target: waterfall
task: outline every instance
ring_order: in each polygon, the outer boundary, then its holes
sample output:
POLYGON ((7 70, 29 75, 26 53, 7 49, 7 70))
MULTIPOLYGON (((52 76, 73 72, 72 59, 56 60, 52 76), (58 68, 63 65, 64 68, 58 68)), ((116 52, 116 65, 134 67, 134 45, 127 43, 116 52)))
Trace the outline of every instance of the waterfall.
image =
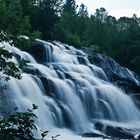
POLYGON ((39 63, 28 53, 20 50, 14 47, 11 47, 8 43, 4 43, 5 47, 16 56, 11 59, 18 65, 19 58, 22 59, 28 60, 26 70, 22 70, 22 79, 19 80, 12 78, 8 83, 7 89, 4 94, 5 98, 1 101, 0 108, 5 111, 12 111, 16 106, 18 109, 18 111, 24 111, 28 108, 31 108, 32 104, 36 104, 39 108, 35 112, 39 119, 36 122, 39 128, 50 130, 57 128, 72 130, 78 134, 93 130, 95 129, 94 124, 98 121, 107 122, 115 124, 125 124, 135 129, 140 130, 140 122, 140 112, 131 97, 125 93, 125 91, 111 83, 103 69, 89 62, 87 54, 80 50, 76 49, 73 47, 56 41, 52 42, 47 42, 40 40, 36 40, 44 45, 45 53, 45 58, 43 64, 39 63), (31 71, 31 73, 27 72, 31 71), (6 106, 4 105, 6 102, 6 106))

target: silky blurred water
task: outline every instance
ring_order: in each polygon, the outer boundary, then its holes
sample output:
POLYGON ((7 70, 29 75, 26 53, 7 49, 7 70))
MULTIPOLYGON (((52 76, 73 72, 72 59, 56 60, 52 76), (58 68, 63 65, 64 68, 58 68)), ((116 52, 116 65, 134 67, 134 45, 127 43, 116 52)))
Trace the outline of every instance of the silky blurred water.
MULTIPOLYGON (((6 98, 1 102, 0 107, 5 111, 10 111, 17 106, 18 111, 26 111, 27 108, 31 108, 32 104, 36 104, 39 108, 35 112, 38 117, 36 121, 39 129, 46 129, 52 131, 56 129, 62 130, 60 138, 62 140, 70 139, 81 140, 86 139, 76 135, 87 132, 91 132, 95 129, 94 124, 98 121, 106 122, 108 121, 113 123, 113 125, 118 124, 133 129, 135 132, 140 130, 140 111, 136 106, 133 100, 121 89, 110 83, 104 71, 100 68, 90 63, 88 59, 87 54, 70 46, 57 42, 53 43, 37 40, 44 44, 46 51, 45 65, 37 63, 36 61, 29 53, 21 51, 14 47, 12 47, 7 43, 4 44, 8 50, 19 55, 21 59, 24 59, 29 61, 27 65, 35 69, 40 74, 34 75, 29 74, 22 72, 22 79, 18 80, 13 78, 9 81, 7 91, 6 89, 5 94, 6 98), (48 84, 44 85, 39 77, 45 78, 48 84), (79 57, 83 58, 84 64, 79 61, 79 57), (8 105, 4 106, 5 102, 8 105), (44 90, 47 88, 49 90, 44 90)), ((18 61, 16 57, 12 57, 12 61, 18 64, 18 61)), ((87 140, 92 138, 86 138, 87 140)))

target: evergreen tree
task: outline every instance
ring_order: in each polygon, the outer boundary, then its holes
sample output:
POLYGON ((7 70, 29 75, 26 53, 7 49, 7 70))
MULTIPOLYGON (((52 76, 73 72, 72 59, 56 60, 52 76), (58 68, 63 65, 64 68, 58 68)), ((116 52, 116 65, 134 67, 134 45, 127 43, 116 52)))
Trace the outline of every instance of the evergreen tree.
MULTIPOLYGON (((16 78, 20 78, 20 71, 18 67, 11 61, 10 60, 12 57, 12 53, 4 49, 4 45, 6 45, 2 42, 9 42, 12 46, 13 44, 17 47, 26 46, 30 43, 30 39, 25 39, 24 35, 25 36, 29 36, 30 38, 30 26, 29 19, 27 16, 23 16, 20 0, 1 0, 0 3, 0 43, 0 73, 2 73, 2 75, 0 75, 0 82, 3 78, 3 80, 9 80, 11 76, 16 78)), ((1 83, 0 86, 2 86, 1 83)))
POLYGON ((105 8, 101 7, 102 8, 96 9, 95 15, 96 19, 101 20, 99 21, 105 22, 105 21, 107 17, 108 13, 105 8))
POLYGON ((64 42, 69 44, 73 43, 73 45, 79 45, 80 41, 77 29, 78 25, 77 7, 75 0, 66 0, 66 1, 63 6, 63 9, 61 13, 61 16, 58 23, 56 24, 54 32, 55 34, 55 39, 59 39, 64 42))
POLYGON ((80 5, 79 10, 77 10, 78 6, 76 4, 75 0, 0 0, 0 41, 4 40, 6 41, 13 40, 13 43, 17 46, 27 46, 30 41, 23 38, 21 39, 22 36, 32 36, 39 32, 32 33, 35 31, 39 31, 42 35, 42 39, 47 40, 53 40, 55 39, 72 45, 79 46, 83 45, 87 47, 91 47, 100 53, 104 53, 114 58, 119 62, 125 66, 129 67, 131 69, 136 70, 140 73, 140 68, 139 64, 140 58, 139 56, 140 52, 140 40, 139 42, 140 34, 140 19, 135 15, 130 18, 126 17, 122 17, 117 20, 116 18, 109 15, 105 8, 102 7, 97 9, 94 15, 89 16, 87 11, 87 7, 83 4, 80 5))
POLYGON ((80 6, 78 13, 78 16, 83 17, 88 17, 88 14, 87 7, 82 3, 80 6))
POLYGON ((84 43, 86 39, 85 36, 85 32, 88 27, 87 25, 89 20, 88 11, 87 12, 87 7, 82 3, 80 6, 78 13, 78 28, 77 26, 78 33, 80 40, 81 45, 87 45, 84 43))
POLYGON ((31 9, 31 18, 30 16, 31 20, 32 30, 36 30, 42 33, 42 38, 47 40, 48 39, 52 39, 53 37, 53 33, 52 31, 54 27, 58 20, 58 16, 60 12, 61 8, 62 0, 43 0, 41 1, 39 0, 35 2, 38 3, 34 5, 32 9, 34 10, 32 11, 31 9))
POLYGON ((73 14, 73 16, 76 15, 77 6, 75 0, 66 0, 66 1, 63 7, 63 12, 70 13, 68 14, 72 16, 73 14))

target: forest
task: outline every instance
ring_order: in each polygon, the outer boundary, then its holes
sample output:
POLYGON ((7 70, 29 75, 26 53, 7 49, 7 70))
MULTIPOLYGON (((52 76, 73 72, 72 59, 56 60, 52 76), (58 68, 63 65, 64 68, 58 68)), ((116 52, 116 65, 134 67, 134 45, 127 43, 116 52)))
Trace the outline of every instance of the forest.
MULTIPOLYGON (((102 7, 97 9, 93 15, 89 15, 86 5, 82 4, 78 7, 75 0, 42 0, 44 1, 36 0, 0 0, 0 39, 12 37, 13 41, 19 35, 29 36, 33 38, 32 36, 40 38, 46 40, 58 40, 62 42, 67 43, 74 46, 79 47, 83 46, 93 48, 96 52, 104 54, 109 56, 113 58, 118 62, 124 66, 129 68, 135 72, 140 73, 140 55, 140 19, 135 13, 132 18, 126 17, 121 17, 118 19, 110 15, 108 15, 108 11, 102 7), (4 37, 3 34, 8 36, 4 37)), ((17 42, 25 42, 21 40, 17 42)), ((28 46, 26 44, 22 46, 28 46)), ((18 46, 18 44, 15 45, 18 46)))

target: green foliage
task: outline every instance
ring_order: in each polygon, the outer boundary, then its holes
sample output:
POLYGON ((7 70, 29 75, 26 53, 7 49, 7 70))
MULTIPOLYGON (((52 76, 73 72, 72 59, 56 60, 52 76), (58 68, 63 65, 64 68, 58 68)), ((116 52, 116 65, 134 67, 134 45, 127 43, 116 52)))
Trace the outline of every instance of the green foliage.
POLYGON ((8 38, 11 34, 12 36, 16 35, 14 36, 21 35, 26 35, 30 32, 29 31, 30 26, 28 17, 23 17, 21 8, 20 1, 18 0, 13 0, 15 1, 9 0, 10 1, 3 0, 1 1, 0 2, 0 18, 2 22, 0 25, 0 30, 1 30, 0 32, 2 32, 7 35, 9 35, 8 38))
POLYGON ((54 31, 53 29, 54 33, 54 39, 55 39, 65 42, 69 44, 72 44, 78 46, 80 42, 80 38, 79 37, 77 28, 78 26, 77 10, 77 6, 75 0, 66 0, 63 6, 62 7, 63 10, 62 11, 59 20, 55 26, 54 31))
POLYGON ((61 135, 55 135, 57 136, 52 136, 52 140, 58 140, 56 138, 60 136, 61 135))
POLYGON ((41 130, 41 138, 42 136, 41 140, 43 140, 45 138, 49 131, 45 131, 41 130))
POLYGON ((2 135, 1 134, 1 139, 5 139, 5 140, 9 138, 9 136, 12 137, 17 137, 21 139, 28 139, 32 140, 35 139, 34 136, 33 131, 35 130, 36 132, 37 128, 35 124, 35 119, 38 117, 33 113, 34 109, 37 109, 37 106, 35 105, 33 105, 33 109, 31 110, 29 109, 25 112, 17 112, 13 114, 11 114, 3 118, 0 118, 0 132, 2 135))
POLYGON ((96 10, 94 15, 88 15, 87 7, 83 4, 80 5, 79 10, 75 0, 0 0, 0 41, 8 41, 16 46, 25 48, 24 47, 29 45, 32 40, 37 37, 47 40, 53 40, 55 39, 78 47, 83 45, 87 47, 96 46, 99 47, 94 49, 100 53, 104 53, 116 59, 120 63, 125 66, 140 73, 139 59, 140 49, 140 19, 135 14, 130 18, 126 17, 122 17, 118 19, 109 15, 105 8, 101 7, 96 10), (23 38, 28 35, 29 39, 23 38))
POLYGON ((36 37, 35 34, 38 35, 39 35, 38 32, 31 31, 30 17, 24 15, 22 7, 21 2, 20 0, 1 0, 0 3, 0 38, 0 42, 2 41, 6 41, 12 43, 10 44, 14 44, 17 47, 21 48, 26 47, 30 44, 33 38, 36 37), (29 37, 27 40, 25 36, 27 36, 29 37))
POLYGON ((108 14, 105 8, 101 7, 102 8, 96 9, 95 15, 96 19, 102 22, 105 22, 108 14))
POLYGON ((69 13, 69 16, 74 15, 72 16, 76 15, 76 11, 77 7, 75 0, 66 0, 65 4, 63 6, 63 12, 65 13, 69 13))
MULTIPOLYGON (((18 0, 1 0, 0 3, 0 41, 2 46, 0 46, 0 74, 1 72, 0 79, 0 89, 4 88, 5 86, 4 80, 5 81, 7 81, 11 78, 9 77, 14 77, 19 79, 21 78, 20 71, 19 67, 13 62, 11 60, 13 54, 9 52, 10 51, 4 49, 4 45, 6 45, 2 42, 7 42, 10 44, 20 48, 26 48, 33 40, 35 38, 39 35, 39 32, 32 32, 31 29, 30 19, 28 16, 24 16, 23 14, 22 7, 20 2, 22 1, 18 0), (27 35, 28 37, 28 38, 26 37, 27 35)), ((23 60, 21 63, 23 67, 23 60)), ((21 64, 20 67, 21 69, 21 64)))
MULTIPOLYGON (((23 112, 15 112, 11 114, 7 115, 3 117, 0 117, 0 140, 18 139, 31 140, 36 140, 36 138, 34 136, 33 132, 37 131, 37 127, 35 123, 35 121, 37 118, 38 117, 34 114, 34 110, 38 109, 38 106, 34 104, 32 105, 32 109, 27 109, 27 111, 23 112)), ((41 134, 41 140, 42 140, 48 135, 49 131, 39 130, 41 131, 40 136, 41 134)), ((60 135, 56 135, 56 136, 52 136, 52 140, 57 140, 57 136, 58 138, 60 135)), ((15 110, 16 111, 17 107, 15 110)))
POLYGON ((116 60, 121 64, 139 73, 140 73, 140 40, 139 41, 140 35, 140 18, 139 18, 135 15, 131 18, 126 17, 122 17, 117 20, 116 18, 109 15, 105 8, 101 8, 97 9, 94 15, 89 16, 87 10, 86 6, 82 3, 77 13, 77 9, 76 4, 74 0, 67 0, 62 8, 63 10, 55 27, 53 31, 51 31, 55 34, 54 39, 56 39, 62 41, 71 45, 80 46, 84 46, 93 48, 96 52, 103 53, 109 56, 110 56, 116 60))
POLYGON ((93 45, 91 45, 90 48, 94 50, 94 51, 98 53, 99 52, 100 52, 99 46, 93 45))
POLYGON ((87 7, 82 3, 80 6, 78 13, 79 16, 82 17, 88 17, 88 14, 87 7))
POLYGON ((1 71, 0 79, 1 83, 0 84, 0 89, 4 88, 5 86, 5 85, 4 81, 8 81, 9 80, 11 76, 19 79, 21 78, 20 70, 18 68, 15 64, 15 63, 9 60, 10 59, 12 58, 12 55, 9 51, 5 50, 1 47, 0 48, 0 55, 1 53, 0 58, 0 73, 1 71))
POLYGON ((62 0, 45 0, 39 1, 41 0, 35 0, 36 4, 33 4, 31 5, 28 0, 28 6, 26 7, 30 7, 29 9, 25 8, 25 5, 23 9, 24 9, 24 13, 30 17, 32 28, 32 30, 38 31, 42 33, 42 38, 45 39, 52 39, 53 35, 53 32, 52 31, 55 25, 59 18, 58 19, 58 14, 59 14, 61 10, 60 5, 62 4, 62 0), (27 12, 28 11, 30 12, 27 12))

